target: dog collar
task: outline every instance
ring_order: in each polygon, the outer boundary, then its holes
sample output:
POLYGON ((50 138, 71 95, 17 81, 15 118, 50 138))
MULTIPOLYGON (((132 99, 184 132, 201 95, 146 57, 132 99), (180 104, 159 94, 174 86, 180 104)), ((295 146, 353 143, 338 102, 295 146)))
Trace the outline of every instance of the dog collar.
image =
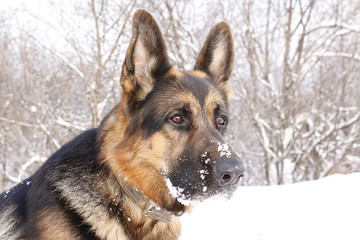
POLYGON ((163 209, 160 207, 150 199, 141 193, 133 187, 123 181, 120 181, 120 185, 123 189, 125 193, 131 200, 135 205, 139 207, 142 211, 143 216, 150 217, 150 218, 168 223, 171 221, 173 213, 163 209))

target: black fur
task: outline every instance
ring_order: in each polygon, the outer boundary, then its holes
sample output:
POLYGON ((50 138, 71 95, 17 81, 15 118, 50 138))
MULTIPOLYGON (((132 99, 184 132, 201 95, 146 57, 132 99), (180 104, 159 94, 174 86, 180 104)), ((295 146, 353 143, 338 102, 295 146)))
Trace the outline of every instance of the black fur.
POLYGON ((98 239, 91 231, 89 226, 83 223, 83 219, 77 214, 75 210, 68 208, 66 196, 62 196, 62 193, 57 191, 54 184, 67 178, 75 185, 84 186, 84 180, 86 184, 91 185, 94 177, 98 174, 107 174, 107 170, 105 166, 99 164, 97 143, 96 145, 97 128, 85 132, 78 136, 55 152, 36 173, 13 188, 5 192, 0 195, 0 211, 10 204, 14 204, 16 207, 15 216, 18 220, 17 227, 21 228, 23 233, 19 238, 39 238, 39 234, 36 227, 37 221, 32 218, 42 211, 52 209, 64 209, 67 217, 85 239, 98 239), (88 175, 88 179, 82 178, 88 175), (71 170, 68 166, 72 166, 71 170))

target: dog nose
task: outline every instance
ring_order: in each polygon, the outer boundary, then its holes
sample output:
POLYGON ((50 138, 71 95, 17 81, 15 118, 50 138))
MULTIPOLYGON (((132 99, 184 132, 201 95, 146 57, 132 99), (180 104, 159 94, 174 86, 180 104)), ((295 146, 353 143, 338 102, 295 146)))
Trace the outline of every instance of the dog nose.
POLYGON ((231 158, 231 159, 218 160, 213 166, 214 177, 221 186, 226 186, 236 184, 239 182, 240 178, 244 176, 245 169, 242 163, 239 159, 235 158, 231 158))

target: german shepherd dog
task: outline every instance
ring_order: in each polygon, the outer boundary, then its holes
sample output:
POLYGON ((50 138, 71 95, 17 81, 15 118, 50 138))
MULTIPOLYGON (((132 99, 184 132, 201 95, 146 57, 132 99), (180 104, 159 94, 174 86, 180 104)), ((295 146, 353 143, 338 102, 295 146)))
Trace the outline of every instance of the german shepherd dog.
POLYGON ((121 82, 122 90, 120 103, 107 115, 98 128, 85 131, 63 146, 48 159, 41 168, 30 177, 11 189, 0 195, 0 239, 49 239, 164 240, 178 239, 180 232, 179 216, 190 209, 191 204, 217 194, 233 192, 244 172, 244 168, 240 159, 222 138, 228 122, 228 100, 230 93, 229 80, 233 65, 233 42, 229 25, 223 22, 216 25, 209 34, 196 62, 194 70, 188 71, 180 71, 173 68, 169 61, 163 37, 157 24, 151 15, 143 10, 138 10, 133 19, 133 33, 122 68, 121 82))

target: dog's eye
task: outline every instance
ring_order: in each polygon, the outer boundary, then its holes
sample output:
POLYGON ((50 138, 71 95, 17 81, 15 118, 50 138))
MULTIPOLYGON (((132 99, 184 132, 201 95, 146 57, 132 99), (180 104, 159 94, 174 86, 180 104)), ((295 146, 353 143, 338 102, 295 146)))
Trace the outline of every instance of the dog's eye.
POLYGON ((173 123, 178 124, 179 124, 183 123, 183 119, 180 115, 176 115, 170 118, 170 119, 173 123))
POLYGON ((220 116, 217 120, 217 124, 220 126, 225 126, 227 123, 226 117, 222 115, 223 116, 220 116))

